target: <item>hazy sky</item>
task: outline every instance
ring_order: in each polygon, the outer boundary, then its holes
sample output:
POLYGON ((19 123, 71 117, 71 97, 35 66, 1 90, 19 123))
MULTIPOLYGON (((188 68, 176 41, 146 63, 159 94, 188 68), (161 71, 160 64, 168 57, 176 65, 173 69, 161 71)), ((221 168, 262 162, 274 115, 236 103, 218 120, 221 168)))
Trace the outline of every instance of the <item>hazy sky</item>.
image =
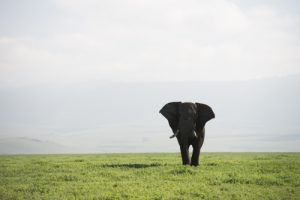
POLYGON ((300 2, 296 0, 265 0, 259 1, 247 0, 213 0, 209 1, 191 0, 186 1, 170 0, 149 0, 145 1, 137 0, 124 1, 70 0, 31 0, 27 1, 19 0, 6 1, 0 0, 0 81, 1 87, 9 87, 44 84, 68 84, 84 82, 129 81, 235 80, 277 76, 300 73, 300 2))
POLYGON ((57 149, 62 145, 78 148, 76 152, 178 151, 176 140, 167 140, 171 132, 166 121, 158 112, 163 105, 171 101, 196 101, 209 104, 213 107, 217 117, 207 125, 208 133, 204 149, 208 151, 299 151, 300 134, 300 97, 299 93, 300 81, 300 0, 144 0, 26 0, 0 0, 0 152, 41 152, 27 147, 32 144, 57 149))

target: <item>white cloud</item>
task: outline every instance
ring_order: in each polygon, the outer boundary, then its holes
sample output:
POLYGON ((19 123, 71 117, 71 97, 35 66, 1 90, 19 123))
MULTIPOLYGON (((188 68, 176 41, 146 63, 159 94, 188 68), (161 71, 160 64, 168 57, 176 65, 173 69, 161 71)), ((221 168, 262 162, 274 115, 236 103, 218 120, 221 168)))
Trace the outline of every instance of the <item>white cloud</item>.
POLYGON ((32 35, 17 36, 11 35, 0 35, 0 79, 3 85, 16 85, 48 83, 71 83, 84 81, 115 80, 157 81, 180 80, 217 80, 248 79, 260 77, 300 73, 299 65, 300 61, 299 37, 300 17, 296 14, 290 14, 285 10, 280 10, 270 5, 258 5, 243 9, 233 2, 224 0, 208 1, 95 1, 63 1, 53 0, 54 5, 62 13, 59 17, 62 26, 60 30, 54 26, 46 36, 37 36, 36 30, 30 30, 32 35))

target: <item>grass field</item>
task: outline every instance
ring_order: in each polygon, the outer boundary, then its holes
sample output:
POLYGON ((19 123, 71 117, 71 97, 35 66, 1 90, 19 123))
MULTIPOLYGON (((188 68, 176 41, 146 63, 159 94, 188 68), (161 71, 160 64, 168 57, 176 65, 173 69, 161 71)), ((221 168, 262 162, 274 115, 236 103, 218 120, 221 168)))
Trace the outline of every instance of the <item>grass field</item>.
POLYGON ((203 153, 201 159, 200 167, 182 166, 179 154, 106 154, 84 155, 36 155, 14 156, 0 156, 0 200, 13 199, 91 199, 95 200, 116 199, 201 199, 300 199, 300 153, 203 153))

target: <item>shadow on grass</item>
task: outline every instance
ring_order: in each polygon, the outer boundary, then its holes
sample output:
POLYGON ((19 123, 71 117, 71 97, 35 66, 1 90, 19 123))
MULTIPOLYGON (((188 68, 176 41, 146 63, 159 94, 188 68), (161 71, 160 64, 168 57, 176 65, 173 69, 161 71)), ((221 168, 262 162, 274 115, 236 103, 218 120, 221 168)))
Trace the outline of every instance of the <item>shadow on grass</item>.
POLYGON ((104 164, 103 167, 112 168, 137 168, 135 169, 142 168, 158 167, 162 165, 158 163, 144 164, 132 163, 134 164, 104 164))

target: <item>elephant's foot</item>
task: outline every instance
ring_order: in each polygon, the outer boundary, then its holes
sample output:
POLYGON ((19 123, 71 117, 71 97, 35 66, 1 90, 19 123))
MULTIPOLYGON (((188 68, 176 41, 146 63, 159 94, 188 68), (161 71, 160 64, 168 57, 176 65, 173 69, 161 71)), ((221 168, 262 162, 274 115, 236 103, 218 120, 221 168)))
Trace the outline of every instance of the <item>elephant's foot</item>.
POLYGON ((193 163, 193 162, 189 165, 194 166, 196 166, 194 167, 199 166, 199 163, 193 163))

